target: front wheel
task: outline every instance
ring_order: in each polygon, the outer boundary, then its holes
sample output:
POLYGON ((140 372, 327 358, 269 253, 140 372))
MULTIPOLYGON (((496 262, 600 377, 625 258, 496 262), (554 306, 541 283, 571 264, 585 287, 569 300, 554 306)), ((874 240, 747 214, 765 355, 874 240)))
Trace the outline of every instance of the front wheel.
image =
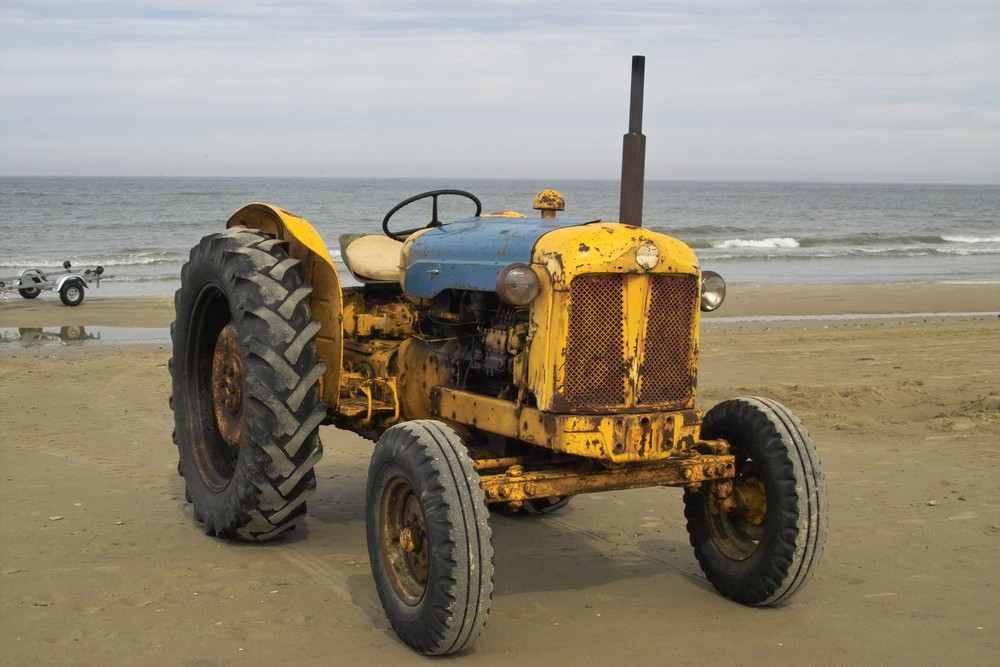
POLYGON ((413 649, 424 654, 440 655, 454 653, 472 645, 485 626, 492 598, 494 565, 487 505, 473 462, 459 436, 448 426, 430 419, 402 423, 387 430, 377 442, 370 464, 366 494, 366 525, 369 556, 376 587, 387 617, 398 636, 413 649))
MULTIPOLYGON (((22 287, 17 290, 20 296, 25 299, 33 299, 39 296, 41 292, 41 289, 36 287, 22 287)), ((21 276, 20 284, 24 285, 29 281, 34 284, 41 283, 41 279, 39 276, 28 273, 21 276)))
POLYGON ((313 341, 321 325, 309 314, 310 286, 303 285, 296 259, 288 257, 283 243, 258 232, 236 227, 201 240, 182 269, 181 286, 175 297, 176 319, 172 327, 173 355, 169 365, 173 381, 171 401, 175 423, 174 440, 179 450, 179 472, 185 479, 187 499, 193 503, 195 518, 203 522, 209 535, 250 540, 267 540, 292 527, 305 512, 305 501, 315 488, 314 466, 322 453, 317 429, 327 414, 319 396, 318 381, 324 370, 313 341))
POLYGON ((757 397, 732 399, 716 405, 705 416, 701 432, 704 439, 725 439, 735 456, 735 476, 730 489, 726 483, 707 482, 695 490, 686 490, 684 497, 687 528, 697 560, 709 581, 726 597, 746 605, 763 606, 778 604, 793 596, 810 579, 821 556, 826 530, 826 491, 816 449, 804 426, 786 407, 772 400, 757 397))

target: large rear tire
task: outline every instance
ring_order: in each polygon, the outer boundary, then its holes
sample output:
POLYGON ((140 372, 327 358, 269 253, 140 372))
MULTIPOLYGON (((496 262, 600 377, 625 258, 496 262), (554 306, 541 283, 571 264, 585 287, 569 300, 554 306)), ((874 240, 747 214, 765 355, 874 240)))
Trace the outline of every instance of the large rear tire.
POLYGON ((415 420, 396 425, 383 433, 374 450, 369 471, 366 495, 366 529, 371 566, 380 600, 393 629, 404 642, 419 653, 434 655, 451 654, 472 646, 484 628, 489 613, 493 588, 493 551, 486 502, 473 461, 459 436, 446 425, 432 420, 415 420))
POLYGON ((288 257, 283 243, 258 232, 238 227, 204 238, 192 251, 181 275, 181 287, 175 294, 176 319, 171 328, 173 344, 171 405, 175 421, 174 440, 179 449, 179 472, 185 479, 187 499, 194 504, 195 519, 203 521, 209 535, 249 540, 267 540, 292 527, 305 512, 305 501, 315 488, 314 466, 322 454, 317 428, 327 415, 316 384, 325 369, 316 352, 314 338, 321 325, 311 318, 309 303, 310 287, 302 284, 297 260, 288 257))
POLYGON ((705 483, 697 491, 687 490, 684 497, 687 528, 696 557, 708 580, 726 597, 746 605, 767 606, 784 602, 800 590, 811 577, 821 556, 826 533, 826 492, 816 448, 802 423, 784 406, 772 400, 754 397, 732 399, 716 405, 705 416, 702 428, 702 438, 728 440, 736 459, 732 493, 725 501, 711 483, 705 483))

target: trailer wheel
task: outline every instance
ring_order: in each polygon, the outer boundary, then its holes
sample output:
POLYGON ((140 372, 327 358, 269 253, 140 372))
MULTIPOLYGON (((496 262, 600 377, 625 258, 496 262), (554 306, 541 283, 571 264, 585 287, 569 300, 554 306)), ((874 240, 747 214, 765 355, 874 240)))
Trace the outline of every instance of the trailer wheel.
POLYGON ((59 291, 60 299, 64 305, 71 307, 79 305, 84 300, 84 285, 78 280, 69 280, 62 285, 59 291))
MULTIPOLYGON (((25 299, 33 299, 39 296, 41 292, 41 289, 36 287, 24 287, 17 290, 21 297, 25 299)), ((36 275, 31 275, 30 278, 32 283, 41 283, 42 281, 40 277, 36 275)), ((23 285, 30 274, 23 274, 20 279, 20 283, 23 285)))
POLYGON ((175 418, 174 440, 179 449, 179 473, 185 478, 186 496, 194 505, 194 515, 210 534, 231 539, 267 540, 292 527, 305 512, 305 501, 315 488, 314 466, 322 454, 317 428, 327 415, 316 384, 325 369, 316 352, 314 340, 320 325, 309 314, 310 287, 302 284, 297 260, 288 257, 283 243, 258 232, 236 227, 201 240, 182 269, 181 287, 175 294, 176 319, 171 328, 173 345, 171 406, 175 418))
POLYGON ((826 530, 826 495, 824 481, 815 447, 804 426, 786 407, 772 400, 754 397, 732 399, 719 404, 706 413, 702 429, 704 439, 727 439, 736 457, 736 473, 731 496, 709 482, 694 490, 686 490, 684 497, 687 528, 696 557, 708 580, 726 597, 746 605, 769 606, 783 602, 795 594, 811 577, 822 553, 826 530))
POLYGON ((378 441, 371 460, 366 491, 366 530, 372 572, 382 605, 395 632, 409 646, 420 653, 438 655, 454 653, 471 646, 485 627, 492 598, 494 565, 487 506, 472 459, 458 435, 443 423, 430 420, 415 420, 388 429, 378 441))

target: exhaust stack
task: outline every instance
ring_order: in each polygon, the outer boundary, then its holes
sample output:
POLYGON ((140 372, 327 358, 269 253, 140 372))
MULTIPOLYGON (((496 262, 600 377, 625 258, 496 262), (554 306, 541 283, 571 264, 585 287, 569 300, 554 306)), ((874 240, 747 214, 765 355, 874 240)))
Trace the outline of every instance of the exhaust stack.
POLYGON ((629 123, 629 132, 623 137, 623 147, 620 210, 619 221, 624 224, 642 227, 645 150, 645 137, 642 133, 642 116, 645 57, 637 55, 632 57, 632 72, 629 123))

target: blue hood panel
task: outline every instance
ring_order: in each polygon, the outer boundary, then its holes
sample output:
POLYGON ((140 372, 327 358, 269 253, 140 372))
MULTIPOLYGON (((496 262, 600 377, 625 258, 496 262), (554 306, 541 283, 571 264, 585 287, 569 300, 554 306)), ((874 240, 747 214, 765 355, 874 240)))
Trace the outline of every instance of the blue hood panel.
POLYGON ((534 246, 538 239, 548 232, 560 228, 597 222, 592 220, 488 217, 463 220, 431 229, 413 240, 404 274, 405 291, 408 296, 418 298, 431 298, 445 289, 486 291, 495 291, 497 275, 505 267, 514 263, 530 264, 534 246))

